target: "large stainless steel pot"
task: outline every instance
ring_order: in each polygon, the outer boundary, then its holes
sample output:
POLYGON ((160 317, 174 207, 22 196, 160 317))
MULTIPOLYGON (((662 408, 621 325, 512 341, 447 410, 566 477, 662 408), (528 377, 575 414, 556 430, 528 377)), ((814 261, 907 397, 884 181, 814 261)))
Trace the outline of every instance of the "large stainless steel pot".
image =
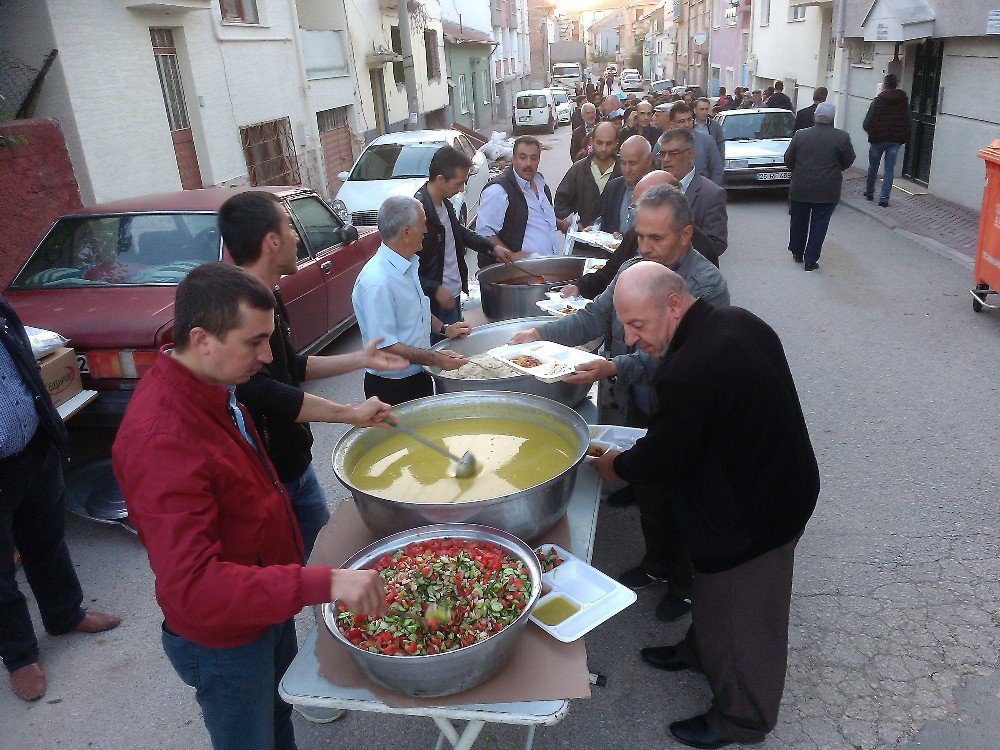
MULTIPOLYGON (((533 394, 552 399, 568 406, 574 406, 585 399, 590 389, 590 384, 574 384, 562 382, 545 383, 530 375, 521 375, 503 378, 458 379, 449 377, 437 367, 424 366, 424 370, 428 372, 434 380, 436 394, 485 390, 508 391, 533 394)), ((488 324, 474 328, 468 337, 457 339, 446 339, 433 346, 433 350, 448 349, 468 357, 481 354, 495 347, 507 344, 515 333, 530 328, 535 328, 555 320, 552 316, 538 316, 488 324)), ((597 339, 587 345, 590 351, 596 351, 602 340, 597 339)))
POLYGON ((351 557, 342 567, 356 569, 370 568, 375 560, 410 543, 445 537, 486 541, 496 544, 525 563, 531 580, 530 596, 524 610, 514 622, 484 641, 459 649, 438 654, 394 656, 368 652, 351 644, 337 628, 334 607, 330 604, 323 605, 323 617, 328 630, 339 645, 347 650, 350 656, 372 681, 391 690, 412 696, 435 697, 450 695, 470 689, 490 678, 506 664, 524 632, 530 612, 539 596, 541 587, 541 570, 532 548, 514 536, 503 531, 479 525, 461 524, 438 524, 394 534, 370 545, 351 557))
POLYGON ((499 264, 482 269, 476 275, 479 282, 483 313, 493 321, 528 317, 537 314, 538 308, 536 303, 545 299, 546 291, 583 276, 586 258, 570 256, 553 256, 523 259, 517 262, 518 266, 528 272, 546 277, 546 283, 504 284, 498 282, 527 278, 525 274, 511 266, 499 264))
POLYGON ((367 526, 377 535, 384 535, 428 524, 443 523, 477 523, 501 529, 523 539, 532 540, 555 523, 566 511, 575 482, 577 470, 585 455, 589 442, 589 431, 585 420, 576 412, 563 404, 531 394, 489 391, 441 394, 407 402, 393 409, 396 419, 405 426, 412 428, 446 419, 477 417, 511 419, 537 425, 556 432, 576 448, 573 463, 565 470, 542 483, 515 493, 495 498, 455 503, 419 503, 396 501, 376 496, 354 486, 350 477, 360 458, 376 445, 394 435, 392 431, 379 428, 353 428, 342 437, 333 451, 333 467, 337 479, 349 489, 367 526))

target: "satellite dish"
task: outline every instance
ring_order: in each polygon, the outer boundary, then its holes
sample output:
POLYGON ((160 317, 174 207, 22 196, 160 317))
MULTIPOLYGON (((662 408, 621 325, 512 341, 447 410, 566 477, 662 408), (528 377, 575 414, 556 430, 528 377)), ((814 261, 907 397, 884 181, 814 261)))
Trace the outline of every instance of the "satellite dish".
POLYGON ((675 40, 677 35, 677 31, 676 27, 672 26, 666 30, 666 35, 670 41, 675 40))
POLYGON ((693 39, 696 45, 701 46, 706 41, 707 37, 706 32, 702 31, 698 31, 694 34, 693 39))

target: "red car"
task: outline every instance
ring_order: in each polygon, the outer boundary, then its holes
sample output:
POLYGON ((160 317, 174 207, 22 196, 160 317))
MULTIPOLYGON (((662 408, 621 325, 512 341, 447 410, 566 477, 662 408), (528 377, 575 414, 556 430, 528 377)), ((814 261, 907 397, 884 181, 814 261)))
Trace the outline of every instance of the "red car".
MULTIPOLYGON (((61 333, 77 351, 85 388, 99 390, 99 398, 75 419, 81 425, 117 426, 139 377, 150 367, 160 346, 171 342, 175 288, 191 268, 208 261, 231 261, 221 242, 216 221, 216 210, 238 190, 225 187, 145 196, 88 207, 59 218, 9 286, 6 295, 25 324, 61 333)), ((378 232, 373 229, 361 234, 338 218, 316 192, 298 187, 261 188, 280 197, 299 234, 297 273, 281 278, 280 287, 288 312, 294 344, 303 354, 318 351, 355 322, 350 295, 357 275, 381 244, 378 232)))

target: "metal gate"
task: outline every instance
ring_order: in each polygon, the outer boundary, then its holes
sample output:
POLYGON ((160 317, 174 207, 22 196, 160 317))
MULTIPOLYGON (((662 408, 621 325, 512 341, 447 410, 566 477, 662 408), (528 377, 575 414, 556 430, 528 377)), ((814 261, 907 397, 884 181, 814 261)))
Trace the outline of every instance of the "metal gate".
POLYGON ((929 39, 917 45, 916 49, 910 105, 913 116, 913 126, 904 155, 902 175, 926 186, 929 182, 936 119, 939 97, 944 41, 940 39, 929 39))
POLYGON ((348 120, 348 107, 340 107, 323 111, 317 113, 317 121, 327 184, 330 196, 334 196, 342 184, 337 175, 343 171, 350 171, 353 163, 353 154, 351 136, 348 120))

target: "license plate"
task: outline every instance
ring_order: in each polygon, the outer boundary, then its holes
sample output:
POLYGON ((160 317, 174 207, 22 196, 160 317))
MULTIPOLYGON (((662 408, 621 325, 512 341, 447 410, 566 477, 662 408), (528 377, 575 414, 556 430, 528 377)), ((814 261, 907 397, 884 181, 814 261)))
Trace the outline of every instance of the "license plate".
POLYGON ((519 117, 519 121, 522 122, 528 122, 532 119, 530 115, 528 116, 523 116, 519 117))
POLYGON ((89 374, 89 368, 87 362, 86 355, 82 353, 77 353, 76 358, 79 371, 83 374, 89 374))
POLYGON ((759 181, 766 181, 784 179, 791 179, 791 172, 773 172, 771 173, 759 173, 755 175, 755 179, 759 181))

